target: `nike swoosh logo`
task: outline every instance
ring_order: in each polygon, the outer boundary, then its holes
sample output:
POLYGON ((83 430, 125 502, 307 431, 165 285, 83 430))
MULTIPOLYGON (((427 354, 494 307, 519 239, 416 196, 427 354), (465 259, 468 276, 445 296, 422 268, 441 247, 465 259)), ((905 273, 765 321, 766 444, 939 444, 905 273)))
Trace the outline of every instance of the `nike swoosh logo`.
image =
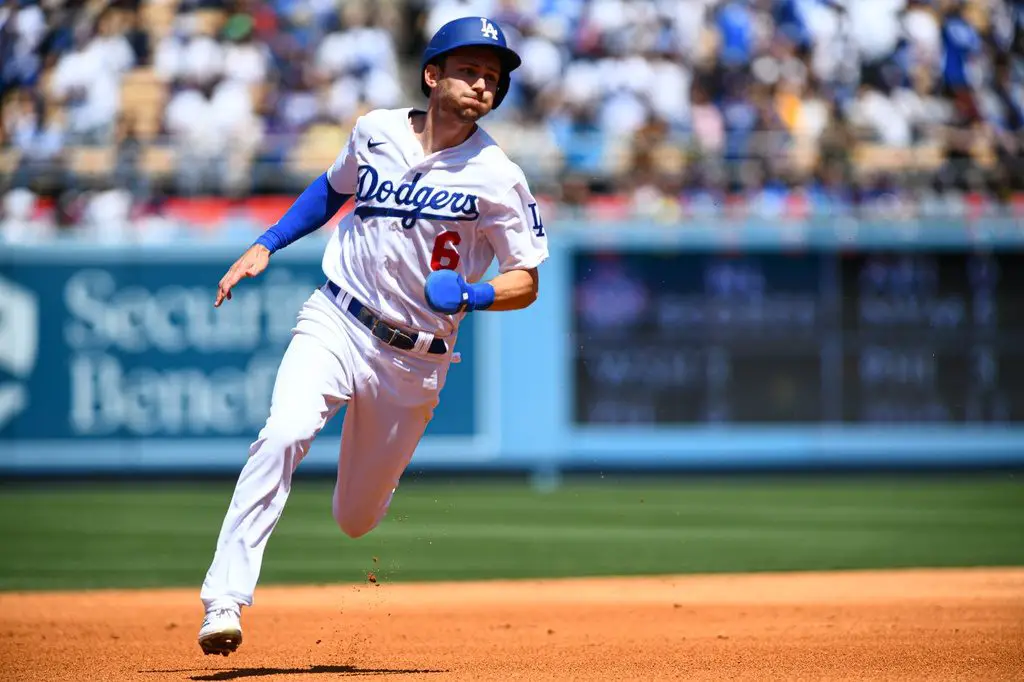
POLYGON ((386 143, 386 141, 376 142, 373 141, 372 137, 368 139, 367 147, 371 150, 377 147, 386 143))

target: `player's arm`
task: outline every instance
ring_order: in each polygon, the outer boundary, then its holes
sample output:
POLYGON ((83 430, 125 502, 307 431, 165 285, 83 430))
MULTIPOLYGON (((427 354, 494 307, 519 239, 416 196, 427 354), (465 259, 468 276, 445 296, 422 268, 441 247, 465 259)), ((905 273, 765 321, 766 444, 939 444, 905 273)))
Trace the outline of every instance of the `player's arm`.
POLYGON ((326 172, 309 185, 277 223, 272 226, 257 239, 255 245, 263 245, 271 254, 315 231, 329 221, 352 195, 337 192, 332 186, 326 172))
POLYGON ((326 172, 311 183, 296 200, 279 221, 263 233, 256 241, 232 266, 220 281, 214 306, 218 308, 225 299, 230 300, 232 288, 243 278, 257 276, 267 268, 271 254, 315 231, 331 219, 351 195, 339 193, 332 188, 326 172))
POLYGON ((536 268, 510 270, 500 274, 487 282, 469 283, 461 275, 451 270, 440 270, 429 273, 426 281, 425 294, 428 305, 436 312, 451 314, 476 310, 508 311, 523 309, 530 305, 537 299, 539 287, 539 276, 536 268))
POLYGON ((539 292, 539 276, 537 268, 512 270, 498 275, 486 283, 494 289, 494 297, 493 302, 488 309, 494 311, 508 311, 524 309, 533 304, 537 299, 539 292))

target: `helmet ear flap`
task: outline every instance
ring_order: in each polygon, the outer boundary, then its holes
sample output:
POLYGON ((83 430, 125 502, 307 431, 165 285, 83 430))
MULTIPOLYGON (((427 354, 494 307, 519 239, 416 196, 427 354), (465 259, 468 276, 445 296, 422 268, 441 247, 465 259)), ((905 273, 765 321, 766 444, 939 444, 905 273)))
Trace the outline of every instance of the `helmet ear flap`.
POLYGON ((494 103, 492 109, 497 109, 502 102, 510 87, 510 74, 503 64, 502 72, 497 85, 494 103))

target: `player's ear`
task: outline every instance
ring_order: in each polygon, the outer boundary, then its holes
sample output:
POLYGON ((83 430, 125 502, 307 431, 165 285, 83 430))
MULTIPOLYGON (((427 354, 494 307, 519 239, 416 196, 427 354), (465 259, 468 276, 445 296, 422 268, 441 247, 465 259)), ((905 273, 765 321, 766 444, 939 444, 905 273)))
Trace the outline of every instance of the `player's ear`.
POLYGON ((437 63, 429 63, 424 70, 424 80, 429 88, 432 89, 436 86, 438 82, 442 77, 442 66, 437 63))

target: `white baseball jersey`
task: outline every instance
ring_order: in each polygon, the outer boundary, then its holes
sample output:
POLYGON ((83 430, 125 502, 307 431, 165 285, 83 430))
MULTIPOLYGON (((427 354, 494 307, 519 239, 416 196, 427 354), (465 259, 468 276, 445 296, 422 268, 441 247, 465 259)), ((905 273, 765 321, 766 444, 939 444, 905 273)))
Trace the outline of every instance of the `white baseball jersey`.
POLYGON ((328 278, 389 321, 446 338, 455 332, 463 314, 449 315, 433 312, 425 302, 424 282, 431 270, 450 269, 461 273, 469 283, 481 280, 496 256, 500 271, 535 268, 548 257, 547 240, 539 209, 522 171, 480 127, 462 144, 426 156, 410 125, 411 108, 372 111, 358 118, 347 144, 327 173, 330 184, 338 193, 355 195, 355 208, 341 220, 324 253, 323 269, 328 278))

